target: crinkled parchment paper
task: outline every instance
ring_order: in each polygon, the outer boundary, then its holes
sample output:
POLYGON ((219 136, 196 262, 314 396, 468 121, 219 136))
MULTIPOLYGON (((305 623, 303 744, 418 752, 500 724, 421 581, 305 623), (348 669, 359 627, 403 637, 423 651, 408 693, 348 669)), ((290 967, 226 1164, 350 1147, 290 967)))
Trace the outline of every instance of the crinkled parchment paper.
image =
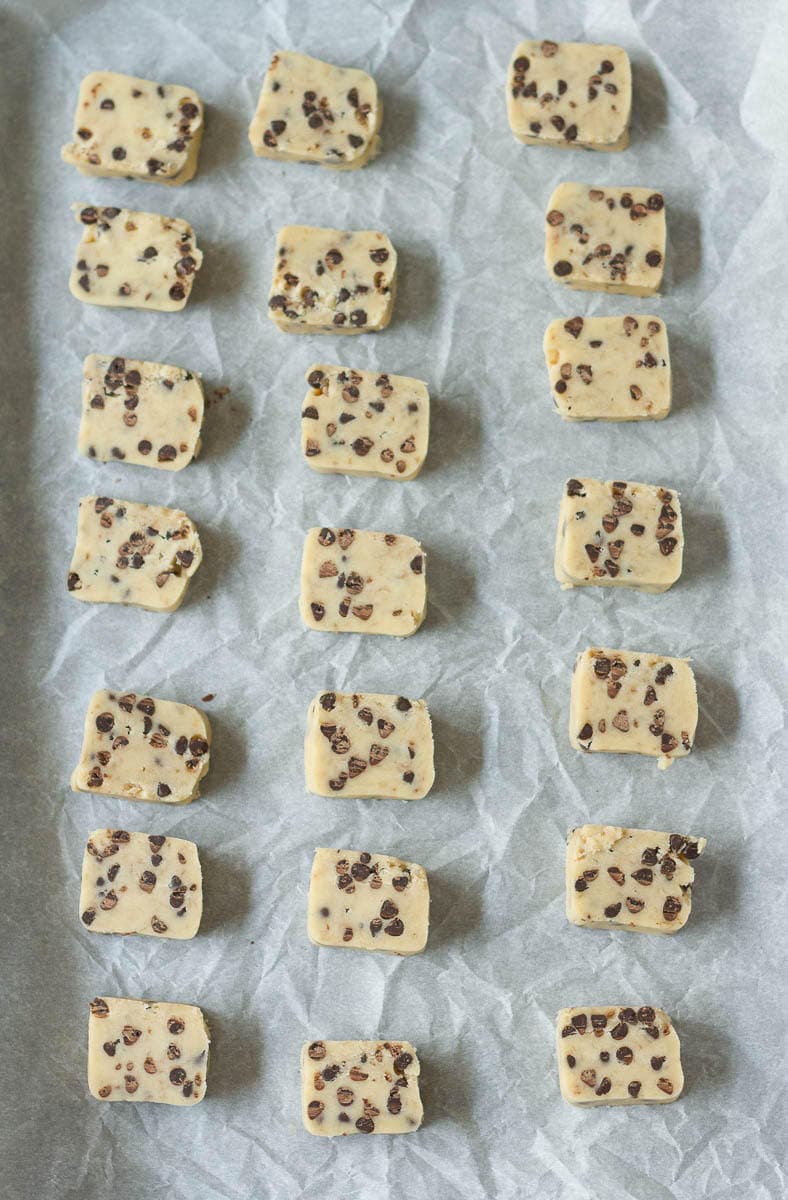
POLYGON ((785 451, 786 43, 778 6, 671 0, 543 3, 491 0, 281 1, 7 0, 3 5, 4 470, 4 832, 0 1195, 11 1200, 217 1200, 237 1197, 638 1200, 775 1200, 785 1194, 785 859, 780 782, 785 451), (662 597, 596 590, 561 593, 551 574, 552 541, 562 481, 583 474, 661 483, 681 492, 688 540, 684 578, 662 597), (425 473, 411 484, 314 475, 300 459, 298 436, 304 369, 317 358, 425 377, 435 399, 432 444, 425 473), (68 785, 90 692, 106 685, 204 704, 215 727, 215 757, 202 800, 180 810, 73 794, 68 785), (564 831, 591 819, 706 835, 690 926, 671 940, 576 929, 563 916, 564 831), (425 695, 436 720, 438 780, 429 798, 409 804, 312 798, 302 786, 302 727, 310 695, 327 687, 425 695), (197 86, 209 108, 198 179, 181 189, 84 178, 60 162, 82 73, 104 67, 197 86), (566 731, 571 663, 588 643, 693 656, 702 707, 695 754, 661 774, 653 761, 573 752, 566 731), (401 286, 390 330, 354 340, 285 337, 265 317, 274 233, 286 221, 386 230, 401 253, 401 286), (505 64, 521 36, 622 42, 634 61, 635 105, 631 148, 612 156, 521 147, 508 132, 504 104, 505 64), (245 134, 270 53, 280 45, 374 71, 386 102, 383 157, 356 175, 253 159, 245 134), (422 539, 429 552, 429 618, 413 640, 320 635, 302 630, 295 605, 303 531, 315 522, 407 532, 422 539), (671 329, 675 410, 662 425, 569 426, 554 415, 540 347, 545 324, 556 315, 657 312, 671 329), (204 535, 205 562, 177 615, 76 604, 64 589, 80 494, 94 492, 185 507, 204 535), (77 458, 81 359, 92 350, 174 362, 203 372, 210 401, 202 458, 178 475, 77 458), (666 193, 669 249, 664 296, 646 302, 565 291, 542 269, 543 209, 561 179, 651 186, 666 193), (190 943, 90 936, 77 920, 78 880, 85 834, 104 824, 188 836, 199 844, 207 876, 204 931, 190 943), (191 1111, 90 1100, 85 1082, 87 1001, 101 992, 200 1003, 215 1035, 207 1101, 191 1111), (555 1009, 578 1001, 663 1005, 677 1020, 688 1085, 680 1102, 664 1108, 572 1110, 558 1096, 552 1035, 555 1009), (78 234, 70 202, 124 204, 188 217, 207 256, 191 303, 181 315, 89 308, 67 294, 67 276, 78 234), (415 961, 314 948, 305 937, 306 884, 316 844, 394 852, 428 867, 434 915, 428 951, 415 961), (300 1129, 297 1062, 302 1039, 382 1036, 412 1039, 422 1054, 426 1125, 414 1137, 317 1140, 300 1129))

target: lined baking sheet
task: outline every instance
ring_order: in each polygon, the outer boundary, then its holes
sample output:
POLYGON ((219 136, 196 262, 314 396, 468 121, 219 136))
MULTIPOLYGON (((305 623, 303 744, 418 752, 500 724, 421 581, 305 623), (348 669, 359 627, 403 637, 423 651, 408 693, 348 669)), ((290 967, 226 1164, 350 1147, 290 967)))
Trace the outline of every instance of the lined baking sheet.
POLYGON ((399 1197, 425 1193, 436 1199, 782 1197, 786 1088, 780 1015, 785 1003, 781 777, 784 520, 784 339, 779 335, 785 234, 785 47, 780 6, 611 0, 603 4, 446 0, 369 2, 8 0, 3 4, 4 170, 4 574, 2 682, 5 695, 2 944, 4 1080, 0 1093, 0 1194, 37 1200, 399 1197), (577 474, 656 482, 681 493, 688 544, 682 581, 662 597, 591 589, 563 594, 552 577, 552 544, 562 481, 577 474), (563 916, 564 831, 590 819, 705 835, 690 925, 672 940, 576 929, 563 916), (198 178, 182 189, 85 179, 59 161, 82 74, 103 67, 196 86, 209 108, 198 178), (318 799, 303 790, 302 730, 310 696, 326 687, 426 696, 435 721, 438 781, 427 799, 409 804, 318 799), (434 398, 432 444, 424 473, 410 484, 314 475, 300 459, 298 420, 307 366, 316 359, 424 378, 434 398), (105 685, 204 705, 215 729, 214 762, 200 801, 176 810, 71 793, 87 698, 105 685), (702 704, 695 753, 661 773, 652 760, 580 755, 567 744, 570 665, 588 643, 693 656, 702 704), (635 101, 631 148, 609 156, 520 146, 507 129, 503 87, 510 50, 522 36, 621 42, 633 58, 635 101), (401 284, 390 329, 359 339, 287 338, 264 313, 276 229, 288 222, 386 230, 400 253, 401 284), (245 135, 269 55, 280 45, 373 71, 384 95, 383 156, 360 174, 254 160, 245 135), (206 557, 182 609, 173 616, 74 603, 64 588, 80 495, 94 492, 182 507, 200 526, 206 557), (656 425, 568 426, 554 415, 540 345, 552 317, 653 311, 669 326, 676 398, 670 419, 656 425), (298 567, 304 530, 318 523, 410 533, 429 551, 429 614, 413 639, 336 637, 304 631, 297 616, 298 567), (175 476, 77 458, 81 359, 91 351, 173 362, 203 372, 209 403, 201 459, 175 476), (645 302, 564 291, 542 268, 544 205, 560 180, 655 187, 666 195, 669 246, 664 296, 645 302), (193 838, 204 860, 206 911, 201 935, 187 943, 91 936, 78 923, 78 875, 87 832, 108 825, 193 838), (214 1037, 207 1101, 191 1110, 91 1101, 85 1087, 87 1002, 99 993, 199 1003, 214 1037), (676 1019, 688 1085, 681 1102, 661 1108, 573 1110, 557 1094, 553 1016, 566 1003, 659 1004, 676 1019), (88 307, 67 294, 67 277, 78 232, 69 203, 125 204, 189 218, 207 257, 187 310, 166 315, 88 307), (306 938, 304 900, 313 848, 321 845, 393 852, 428 868, 434 901, 428 951, 412 960, 316 949, 306 938), (381 1036, 414 1041, 422 1060, 425 1127, 409 1138, 311 1139, 299 1125, 298 1053, 303 1039, 381 1036))

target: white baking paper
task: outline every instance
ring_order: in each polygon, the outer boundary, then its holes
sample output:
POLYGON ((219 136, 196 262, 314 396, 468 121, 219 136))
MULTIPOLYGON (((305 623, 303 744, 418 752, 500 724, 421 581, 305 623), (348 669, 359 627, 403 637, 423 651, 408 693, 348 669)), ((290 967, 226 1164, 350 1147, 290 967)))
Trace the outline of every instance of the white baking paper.
POLYGON ((4 830, 0 1193, 11 1200, 405 1199, 772 1200, 785 1196, 786 1037, 783 715, 785 388, 785 6, 656 0, 594 2, 242 0, 8 0, 3 4, 4 448, 4 830), (572 474, 653 482, 680 491, 688 534, 684 578, 665 596, 559 589, 552 576, 552 541, 563 480, 572 474), (591 819, 705 835, 690 926, 673 939, 576 929, 564 919, 563 859, 566 828, 591 819), (425 378, 435 401, 431 451, 422 477, 408 484, 314 475, 299 456, 299 420, 306 366, 317 359, 425 378), (426 696, 435 720, 438 778, 430 797, 412 804, 312 798, 303 790, 302 733, 309 698, 325 687, 426 696), (84 178, 60 161, 82 74, 104 67, 197 87, 209 107, 198 178, 182 189, 84 178), (105 685, 201 704, 215 726, 214 762, 200 800, 180 810, 71 793, 88 696, 105 685), (662 774, 653 760, 577 754, 566 729, 572 659, 588 643, 693 656, 702 706, 695 753, 662 774), (635 97, 631 148, 612 155, 522 147, 508 131, 504 99, 506 63, 521 36, 621 42, 633 58, 635 97), (657 312, 671 330, 675 409, 664 424, 567 426, 554 414, 541 351, 543 328, 556 315, 657 312), (275 231, 286 222, 386 230, 400 252, 401 285, 390 329, 355 339, 286 336, 265 315, 275 231), (382 157, 357 175, 254 159, 245 135, 269 57, 280 46, 373 71, 385 100, 382 157), (426 623, 412 640, 323 635, 302 629, 295 606, 303 531, 322 523, 406 532, 427 546, 430 599, 426 623), (182 609, 172 616, 76 603, 65 588, 79 497, 92 492, 183 507, 201 528, 206 558, 182 609), (175 475, 78 458, 81 360, 91 351, 178 363, 203 373, 210 401, 200 461, 175 475), (646 301, 566 291, 543 271, 543 214, 549 194, 562 179, 652 187, 666 194, 669 249, 664 296, 646 301), (199 844, 205 870, 205 927, 191 943, 92 936, 78 921, 79 870, 87 832, 103 825, 187 836, 199 844), (92 1101, 86 1089, 87 1001, 103 993, 199 1003, 214 1031, 207 1100, 193 1110, 92 1101), (663 1005, 682 1037, 687 1092, 667 1108, 573 1110, 559 1098, 554 1059, 553 1016, 561 1005, 597 1002, 663 1005), (79 232, 70 202, 124 205, 188 217, 206 256, 190 305, 178 315, 92 308, 70 297, 66 282, 79 232), (413 961, 311 946, 305 932, 306 885, 316 844, 391 852, 426 865, 434 894, 427 952, 413 961), (298 1052, 305 1038, 410 1038, 422 1056, 425 1127, 410 1137, 316 1140, 300 1128, 298 1052))

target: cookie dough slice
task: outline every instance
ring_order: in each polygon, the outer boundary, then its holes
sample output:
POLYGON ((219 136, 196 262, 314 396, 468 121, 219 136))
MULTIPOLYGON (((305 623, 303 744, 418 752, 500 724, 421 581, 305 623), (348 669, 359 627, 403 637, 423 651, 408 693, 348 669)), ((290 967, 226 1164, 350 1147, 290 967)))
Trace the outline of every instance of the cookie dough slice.
POLYGON ((71 786, 74 791, 97 793, 130 799, 178 804, 190 802, 200 795, 199 782, 208 772, 210 761, 211 729, 207 716, 192 706, 129 692, 101 690, 93 694, 86 715, 80 759, 71 777, 71 786))
POLYGON ((629 142, 629 125, 632 95, 631 67, 626 52, 621 46, 536 40, 520 42, 514 50, 507 77, 507 108, 510 127, 515 137, 525 144, 612 151, 624 150, 629 142))
POLYGON ((187 1004, 104 996, 90 1001, 88 1048, 88 1085, 93 1098, 109 1101, 144 1101, 190 1107, 205 1097, 210 1036, 202 1011, 198 1007, 187 1004))
POLYGON ((85 456, 100 461, 116 461, 174 471, 182 470, 200 452, 204 397, 199 375, 176 366, 131 359, 91 354, 86 357, 83 367, 82 412, 77 448, 85 456))
POLYGON ((264 80, 256 111, 249 129, 249 138, 255 155, 278 160, 314 163, 336 169, 361 168, 379 153, 382 109, 374 79, 361 69, 339 67, 299 53, 280 50, 274 54, 264 80))
POLYGON ((671 407, 671 374, 667 330, 662 319, 645 315, 622 317, 574 317, 554 320, 547 328, 544 338, 544 352, 555 406, 560 416, 567 421, 615 421, 660 420, 667 416, 671 407))
POLYGON ((85 76, 81 82, 74 122, 74 141, 62 147, 61 157, 85 175, 132 179, 179 185, 191 179, 196 171, 204 120, 203 103, 195 91, 178 85, 166 84, 109 71, 96 71, 85 76))
POLYGON ((430 717, 424 700, 410 700, 401 696, 361 693, 350 694, 328 691, 317 695, 309 706, 305 744, 306 787, 312 794, 353 798, 421 799, 428 793, 434 781, 434 747, 430 717))
POLYGON ((429 918, 429 887, 424 867, 386 855, 355 851, 318 848, 315 853, 310 880, 308 904, 308 935, 317 945, 382 951, 399 955, 410 955, 423 951, 427 941, 429 918))
POLYGON ((407 480, 415 478, 421 471, 428 449, 430 403, 427 385, 419 379, 318 363, 309 368, 306 376, 309 388, 302 411, 302 451, 309 466, 316 471, 407 480))
POLYGON ((342 1136, 361 1133, 410 1133, 419 1128, 423 1117, 423 1108, 419 1092, 420 1065, 414 1047, 407 1041, 321 1041, 303 1045, 301 1060, 302 1094, 302 1115, 304 1126, 309 1133, 321 1136, 342 1136))
POLYGON ((663 1010, 646 1005, 637 1008, 613 1006, 584 1006, 562 1009, 557 1016, 557 1049, 559 1081, 562 1097, 571 1104, 587 1106, 669 1103, 679 1098, 683 1087, 684 1079, 680 1056, 680 1042, 670 1018, 663 1010))
POLYGON ((564 589, 585 586, 628 587, 651 593, 664 592, 674 584, 681 574, 684 543, 681 510, 677 494, 665 488, 646 484, 617 481, 607 482, 587 478, 567 480, 560 506, 554 565, 555 577, 564 589))
POLYGON ((197 247, 192 227, 186 220, 122 208, 73 205, 74 216, 82 226, 82 236, 76 251, 75 264, 70 274, 69 287, 73 296, 86 303, 102 306, 127 307, 164 311, 176 311, 184 308, 190 296, 196 274, 202 265, 203 255, 197 247))
POLYGON ((426 612, 426 555, 421 545, 410 536, 371 531, 314 527, 308 531, 302 557, 300 611, 306 626, 325 632, 348 632, 410 636, 420 627, 426 612))
POLYGON ((553 192, 547 207, 545 261, 549 276, 574 289, 647 296, 658 292, 662 281, 666 248, 666 228, 664 199, 661 193, 642 187, 596 187, 590 184, 565 182, 553 192))
POLYGON ((134 605, 154 611, 170 612, 176 610, 182 602, 190 580, 202 561, 201 545, 196 528, 183 511, 163 507, 90 495, 80 500, 76 544, 67 580, 68 591, 78 600, 95 603, 101 602, 134 605))
POLYGON ((648 933, 673 934, 689 920, 694 873, 693 862, 705 849, 707 840, 680 834, 600 825, 584 825, 571 831, 568 838, 566 860, 566 910, 568 920, 576 925, 597 929, 620 928, 648 933))
POLYGON ((691 752, 698 716, 698 706, 695 677, 687 659, 665 657, 649 652, 588 648, 580 654, 575 662, 570 701, 570 742, 577 749, 589 752, 635 753, 659 758, 658 766, 664 770, 676 759, 687 755, 691 752))
POLYGON ((304 226, 285 226, 278 233, 272 282, 268 302, 268 316, 283 332, 349 334, 381 331, 388 325, 392 314, 396 286, 397 254, 387 235, 374 231, 354 232, 304 226))
POLYGON ((138 934, 178 939, 190 939, 197 933, 202 915, 202 877, 196 844, 183 839, 117 829, 99 829, 89 835, 83 862, 79 912, 83 925, 93 933, 138 934))

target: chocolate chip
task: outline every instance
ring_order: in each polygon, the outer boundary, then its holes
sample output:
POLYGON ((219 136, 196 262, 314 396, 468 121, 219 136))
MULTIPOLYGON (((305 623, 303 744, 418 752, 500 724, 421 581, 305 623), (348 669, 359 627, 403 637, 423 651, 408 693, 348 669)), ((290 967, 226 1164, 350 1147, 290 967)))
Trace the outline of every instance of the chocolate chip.
POLYGON ((555 274, 560 277, 568 276, 573 270, 571 263, 565 260, 559 260, 554 264, 553 269, 555 274))

